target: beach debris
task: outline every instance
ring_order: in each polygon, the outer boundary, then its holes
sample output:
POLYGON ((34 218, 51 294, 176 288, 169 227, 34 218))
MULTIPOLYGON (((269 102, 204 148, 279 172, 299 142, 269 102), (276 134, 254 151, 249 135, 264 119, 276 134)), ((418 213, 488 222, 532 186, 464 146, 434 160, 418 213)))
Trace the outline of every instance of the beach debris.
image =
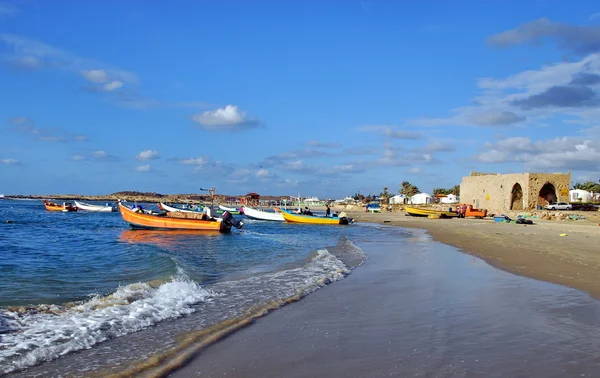
POLYGON ((6 220, 5 223, 7 224, 11 224, 14 222, 11 220, 6 220))
POLYGON ((567 236, 567 234, 565 233, 561 233, 563 234, 559 234, 559 236, 567 236))

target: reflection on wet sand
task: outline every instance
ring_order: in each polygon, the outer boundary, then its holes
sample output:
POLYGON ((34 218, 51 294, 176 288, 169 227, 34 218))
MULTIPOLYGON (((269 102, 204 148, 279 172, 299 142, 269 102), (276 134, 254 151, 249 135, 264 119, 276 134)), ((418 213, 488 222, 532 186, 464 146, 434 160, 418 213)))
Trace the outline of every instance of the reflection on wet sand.
POLYGON ((170 230, 166 231, 162 230, 123 230, 119 236, 119 241, 135 244, 155 244, 164 247, 172 246, 180 242, 184 241, 183 238, 198 236, 199 237, 219 237, 220 235, 219 231, 205 230, 170 230))

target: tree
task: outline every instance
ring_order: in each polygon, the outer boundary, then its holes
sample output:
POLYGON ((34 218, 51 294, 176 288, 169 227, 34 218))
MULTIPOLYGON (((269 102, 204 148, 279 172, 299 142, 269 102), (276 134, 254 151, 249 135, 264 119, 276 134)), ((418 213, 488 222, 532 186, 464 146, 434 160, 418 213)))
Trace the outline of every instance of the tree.
POLYGON ((576 189, 583 190, 584 190, 584 184, 583 184, 579 182, 578 182, 573 185, 573 189, 578 190, 576 189))
POLYGON ((600 192, 600 183, 595 183, 591 181, 586 181, 582 186, 584 187, 581 189, 596 193, 600 192))
POLYGON ((456 185, 454 186, 449 190, 451 190, 451 194, 453 194, 457 196, 460 196, 460 185, 456 185))
POLYGON ((407 181, 403 181, 401 184, 400 194, 404 194, 406 196, 410 197, 420 192, 417 186, 411 184, 407 181))
POLYGON ((433 195, 435 196, 439 195, 443 195, 447 194, 447 190, 442 188, 434 188, 433 191, 433 195))
POLYGON ((383 192, 381 192, 380 197, 382 199, 383 203, 388 203, 389 199, 390 196, 388 192, 388 188, 386 187, 384 187, 383 190, 383 192))

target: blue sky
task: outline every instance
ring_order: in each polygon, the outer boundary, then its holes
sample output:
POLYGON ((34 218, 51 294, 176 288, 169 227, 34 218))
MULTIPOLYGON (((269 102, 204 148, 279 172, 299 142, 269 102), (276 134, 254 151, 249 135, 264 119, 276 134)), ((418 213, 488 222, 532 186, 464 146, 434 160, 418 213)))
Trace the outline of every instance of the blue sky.
POLYGON ((385 185, 395 192, 403 180, 411 181, 424 191, 456 185, 471 171, 500 172, 572 172, 573 181, 600 180, 600 100, 596 93, 600 83, 600 5, 582 0, 576 8, 560 1, 499 2, 435 1, 170 1, 84 1, 0 0, 0 193, 67 193, 100 194, 124 190, 153 191, 163 193, 195 193, 201 187, 216 186, 218 193, 239 194, 254 191, 262 194, 337 197, 358 193, 379 193, 385 185))

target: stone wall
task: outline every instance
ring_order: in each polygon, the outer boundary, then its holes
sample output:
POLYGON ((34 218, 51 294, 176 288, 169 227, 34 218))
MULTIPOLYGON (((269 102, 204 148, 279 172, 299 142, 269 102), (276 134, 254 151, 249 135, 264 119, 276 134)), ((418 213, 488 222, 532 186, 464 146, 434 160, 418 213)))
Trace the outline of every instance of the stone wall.
POLYGON ((539 205, 544 206, 550 200, 557 202, 568 202, 568 190, 570 183, 570 173, 564 174, 523 173, 515 174, 488 174, 476 173, 469 176, 463 177, 460 187, 460 195, 461 203, 471 204, 475 207, 487 209, 492 213, 513 210, 534 210, 539 205), (544 191, 545 197, 540 199, 540 192, 546 184, 544 191))

